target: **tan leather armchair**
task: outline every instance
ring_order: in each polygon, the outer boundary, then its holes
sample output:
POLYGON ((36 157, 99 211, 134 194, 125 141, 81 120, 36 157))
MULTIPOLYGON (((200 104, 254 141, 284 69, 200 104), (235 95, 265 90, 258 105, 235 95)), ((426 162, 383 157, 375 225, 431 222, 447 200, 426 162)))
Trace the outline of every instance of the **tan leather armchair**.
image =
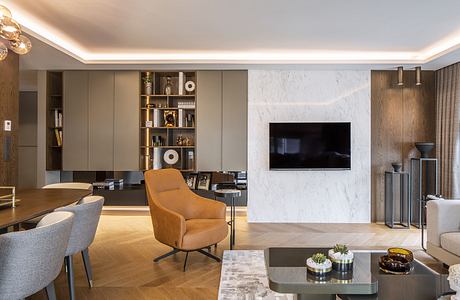
POLYGON ((220 202, 198 196, 190 190, 179 171, 175 169, 164 169, 160 170, 152 170, 146 171, 144 175, 147 195, 155 237, 160 242, 173 248, 172 251, 155 259, 155 262, 181 251, 187 252, 184 264, 184 272, 187 263, 188 253, 192 251, 197 251, 220 262, 220 258, 217 257, 208 252, 201 250, 216 244, 225 239, 228 233, 228 225, 225 218, 226 210, 226 205, 220 202))

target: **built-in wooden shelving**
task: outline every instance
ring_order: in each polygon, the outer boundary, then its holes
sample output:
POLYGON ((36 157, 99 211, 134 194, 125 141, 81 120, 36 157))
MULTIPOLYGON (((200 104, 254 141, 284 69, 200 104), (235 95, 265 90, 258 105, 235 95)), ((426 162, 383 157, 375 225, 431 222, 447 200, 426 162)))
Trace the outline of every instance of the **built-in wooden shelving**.
POLYGON ((196 84, 196 73, 189 71, 140 71, 140 157, 141 164, 140 168, 143 170, 172 167, 184 171, 192 171, 196 169, 195 158, 196 153, 195 148, 196 135, 195 128, 196 86, 194 91, 187 92, 185 88, 185 83, 191 81, 196 84), (173 164, 168 164, 164 159, 164 153, 169 150, 174 150, 178 157, 178 161, 173 164), (151 86, 151 90, 148 92, 148 84, 146 84, 146 78, 150 78, 151 86), (168 117, 173 126, 166 126, 166 120, 168 117), (170 94, 167 94, 166 89, 169 79, 170 94))
POLYGON ((62 152, 63 130, 63 83, 62 72, 48 71, 47 76, 47 118, 46 122, 47 126, 46 139, 46 170, 62 170, 62 152))

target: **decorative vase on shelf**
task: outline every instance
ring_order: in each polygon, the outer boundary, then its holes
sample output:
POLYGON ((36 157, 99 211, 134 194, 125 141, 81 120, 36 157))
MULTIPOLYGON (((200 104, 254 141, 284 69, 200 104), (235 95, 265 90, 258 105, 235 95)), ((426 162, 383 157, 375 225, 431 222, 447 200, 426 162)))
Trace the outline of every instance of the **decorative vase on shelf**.
POLYGON ((151 77, 150 73, 147 73, 145 77, 142 78, 144 84, 145 94, 147 95, 151 95, 152 93, 153 82, 151 77))
POLYGON ((172 93, 172 87, 171 78, 169 75, 167 78, 166 86, 165 84, 164 94, 167 95, 171 95, 172 93))
POLYGON ((145 94, 147 95, 151 95, 152 93, 152 82, 146 82, 145 85, 145 94))
POLYGON ((450 266, 449 271, 449 275, 447 279, 448 279, 450 288, 456 292, 456 294, 451 296, 451 300, 460 300, 460 264, 458 264, 450 266))

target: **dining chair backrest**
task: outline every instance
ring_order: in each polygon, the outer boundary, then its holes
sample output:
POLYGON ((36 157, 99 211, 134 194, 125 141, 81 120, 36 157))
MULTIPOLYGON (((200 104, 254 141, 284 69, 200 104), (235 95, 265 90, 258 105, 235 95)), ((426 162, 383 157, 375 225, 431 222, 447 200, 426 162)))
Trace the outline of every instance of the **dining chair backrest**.
POLYGON ((66 211, 74 213, 74 220, 66 254, 66 256, 80 252, 89 247, 89 245, 93 242, 96 232, 102 209, 104 201, 103 196, 86 196, 77 205, 71 206, 67 206, 56 209, 55 211, 66 211))
POLYGON ((0 300, 22 299, 31 295, 41 290, 53 282, 60 273, 72 228, 72 223, 74 219, 73 213, 67 212, 54 212, 45 216, 38 224, 36 228, 30 230, 8 233, 0 235, 0 300))
POLYGON ((62 183, 55 183, 46 185, 41 188, 44 189, 77 189, 93 191, 93 187, 92 184, 88 183, 74 182, 64 182, 62 183))

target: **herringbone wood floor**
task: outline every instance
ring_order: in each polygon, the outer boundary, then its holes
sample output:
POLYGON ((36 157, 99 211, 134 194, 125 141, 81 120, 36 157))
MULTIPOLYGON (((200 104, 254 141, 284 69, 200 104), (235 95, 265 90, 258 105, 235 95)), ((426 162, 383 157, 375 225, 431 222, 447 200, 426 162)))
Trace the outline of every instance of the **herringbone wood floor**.
MULTIPOLYGON (((182 272, 184 253, 177 254, 158 263, 153 263, 151 259, 171 250, 154 239, 150 217, 147 212, 135 213, 125 212, 121 213, 104 213, 101 218, 95 242, 90 248, 90 253, 94 276, 94 288, 88 289, 80 255, 75 257, 76 299, 105 299, 109 300, 128 299, 217 299, 221 265, 198 253, 190 254, 186 273, 182 272)), ((390 246, 403 246, 417 251, 420 257, 420 230, 392 230, 381 224, 247 224, 245 214, 241 213, 237 218, 237 249, 263 249, 269 246, 320 246, 329 247, 336 243, 345 243, 356 249, 385 249, 390 246)), ((56 282, 57 299, 68 299, 65 272, 63 271, 56 282)), ((228 239, 218 245, 216 253, 221 256, 223 250, 228 249, 228 239)), ((46 299, 45 294, 41 292, 31 298, 34 300, 46 299)))

